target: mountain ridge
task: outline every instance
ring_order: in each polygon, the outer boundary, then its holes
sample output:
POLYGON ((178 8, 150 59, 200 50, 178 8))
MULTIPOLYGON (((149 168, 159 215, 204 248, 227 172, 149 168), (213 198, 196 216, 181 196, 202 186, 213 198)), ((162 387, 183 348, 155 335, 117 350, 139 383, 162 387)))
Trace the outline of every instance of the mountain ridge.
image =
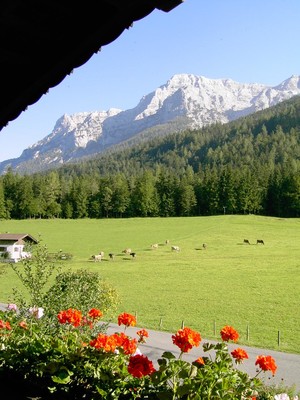
POLYGON ((273 87, 256 83, 239 83, 229 79, 213 79, 191 74, 176 74, 163 85, 141 98, 136 107, 126 110, 111 108, 105 111, 82 112, 71 115, 64 114, 56 121, 53 131, 44 138, 23 151, 20 157, 0 162, 0 174, 4 173, 9 167, 16 172, 25 173, 31 173, 58 167, 64 164, 77 161, 84 157, 92 157, 121 143, 142 137, 146 140, 144 133, 149 132, 154 129, 158 132, 167 130, 171 126, 174 133, 181 129, 198 129, 217 122, 223 124, 275 105, 300 93, 300 76, 294 75, 273 87))

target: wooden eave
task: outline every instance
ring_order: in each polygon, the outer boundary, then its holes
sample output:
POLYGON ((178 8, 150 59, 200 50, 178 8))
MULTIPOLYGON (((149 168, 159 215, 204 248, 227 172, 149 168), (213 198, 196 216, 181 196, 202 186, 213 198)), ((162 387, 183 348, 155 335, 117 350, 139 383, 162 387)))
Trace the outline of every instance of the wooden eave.
POLYGON ((82 2, 76 2, 68 0, 2 0, 0 10, 0 24, 1 50, 0 65, 1 69, 0 80, 0 130, 10 122, 15 119, 30 105, 34 104, 51 88, 57 85, 76 68, 84 64, 97 52, 104 46, 114 41, 126 29, 130 28, 134 22, 143 18, 156 9, 168 12, 184 0, 86 0, 82 2))

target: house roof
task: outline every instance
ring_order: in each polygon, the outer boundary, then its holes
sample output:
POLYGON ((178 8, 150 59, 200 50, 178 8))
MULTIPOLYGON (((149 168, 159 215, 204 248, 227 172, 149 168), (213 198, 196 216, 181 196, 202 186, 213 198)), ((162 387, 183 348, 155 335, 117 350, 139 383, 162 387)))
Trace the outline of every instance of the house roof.
POLYGON ((35 103, 52 87, 57 85, 76 68, 86 63, 101 47, 114 41, 125 29, 130 27, 133 22, 143 18, 156 9, 168 12, 184 0, 86 0, 82 2, 76 2, 68 0, 25 0, 2 0, 0 10, 0 22, 1 52, 0 65, 1 69, 0 80, 0 130, 10 122, 15 119, 30 105, 35 103))
POLYGON ((4 233, 5 234, 0 234, 0 241, 15 241, 22 240, 38 243, 38 240, 37 240, 32 236, 30 234, 22 233, 18 234, 4 233))

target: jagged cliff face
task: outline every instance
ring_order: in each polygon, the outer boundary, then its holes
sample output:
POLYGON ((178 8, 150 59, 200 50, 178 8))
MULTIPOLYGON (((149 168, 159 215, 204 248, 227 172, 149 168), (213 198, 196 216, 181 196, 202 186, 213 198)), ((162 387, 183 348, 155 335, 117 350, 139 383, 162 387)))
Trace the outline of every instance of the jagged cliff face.
MULTIPOLYGON (((17 171, 23 172, 27 171, 31 172, 40 171, 70 162, 85 156, 94 155, 136 136, 154 127, 162 126, 177 120, 183 121, 186 128, 199 128, 217 122, 225 123, 249 114, 269 107, 300 94, 300 76, 292 76, 277 86, 271 87, 260 84, 253 84, 239 83, 229 79, 210 79, 200 76, 188 74, 179 74, 173 76, 168 82, 142 98, 136 107, 128 110, 111 109, 107 111, 91 112, 83 112, 72 115, 64 115, 57 121, 51 134, 25 150, 19 158, 0 163, 0 171, 1 175, 10 166, 17 171)), ((172 124, 172 133, 176 128, 172 124)), ((181 122, 177 127, 183 127, 181 122)))

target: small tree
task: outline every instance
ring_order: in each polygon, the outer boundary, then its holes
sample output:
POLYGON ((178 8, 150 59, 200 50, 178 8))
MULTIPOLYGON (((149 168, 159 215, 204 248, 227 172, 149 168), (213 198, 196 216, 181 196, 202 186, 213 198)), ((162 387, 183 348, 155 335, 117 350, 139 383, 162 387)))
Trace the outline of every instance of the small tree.
POLYGON ((110 285, 102 280, 98 273, 85 270, 77 270, 64 272, 56 276, 56 280, 54 284, 45 295, 42 304, 56 314, 62 310, 70 308, 80 309, 83 313, 87 313, 92 307, 97 308, 107 315, 113 315, 119 302, 119 298, 115 289, 110 285))
MULTIPOLYGON (((17 264, 11 263, 10 265, 19 278, 29 294, 29 303, 30 307, 37 307, 42 306, 43 301, 51 276, 55 273, 59 273, 60 268, 49 262, 48 255, 48 250, 46 245, 43 245, 40 240, 35 246, 25 248, 31 253, 31 257, 24 259, 17 264)), ((14 288, 14 297, 21 308, 27 307, 26 302, 23 295, 25 294, 14 288)))

